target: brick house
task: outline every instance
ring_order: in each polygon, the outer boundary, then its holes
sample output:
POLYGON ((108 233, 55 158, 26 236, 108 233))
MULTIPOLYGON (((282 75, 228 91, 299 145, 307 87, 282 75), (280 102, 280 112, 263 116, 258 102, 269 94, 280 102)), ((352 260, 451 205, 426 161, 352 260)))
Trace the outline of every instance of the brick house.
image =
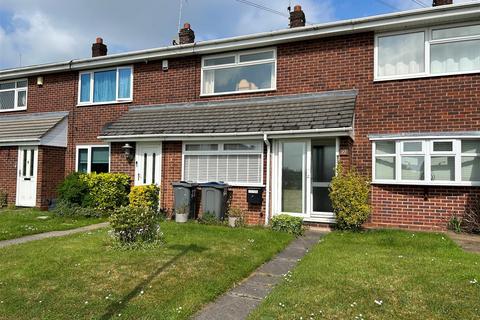
POLYGON ((180 45, 111 55, 107 55, 107 47, 99 37, 92 47, 92 58, 0 71, 0 189, 7 191, 9 204, 47 208, 55 198, 56 185, 70 172, 127 172, 135 185, 156 183, 161 186, 161 206, 169 210, 173 207, 172 182, 184 180, 197 182, 224 181, 230 185, 233 206, 243 209, 250 224, 265 224, 271 216, 283 213, 299 216, 312 223, 333 223, 335 219, 328 197, 328 187, 336 165, 353 166, 372 179, 371 202, 374 210, 367 226, 443 230, 452 214, 462 215, 480 194, 480 55, 480 2, 451 5, 451 1, 438 1, 430 8, 310 26, 305 26, 305 16, 298 5, 291 14, 290 28, 278 31, 195 43, 193 31, 187 23, 179 33, 180 45), (247 192, 256 187, 264 191, 262 205, 247 203, 247 192))

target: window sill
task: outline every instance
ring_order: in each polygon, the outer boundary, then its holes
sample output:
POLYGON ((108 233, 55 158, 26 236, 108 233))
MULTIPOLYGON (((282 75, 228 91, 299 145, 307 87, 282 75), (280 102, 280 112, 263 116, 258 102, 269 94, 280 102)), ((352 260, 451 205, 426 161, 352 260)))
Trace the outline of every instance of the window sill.
POLYGON ((391 185, 414 186, 418 186, 429 187, 433 186, 433 187, 437 186, 446 187, 475 187, 480 186, 480 181, 478 182, 458 182, 446 181, 436 182, 414 181, 372 181, 371 185, 391 185))
POLYGON ((278 90, 276 88, 272 88, 270 89, 261 89, 255 90, 237 91, 229 92, 215 93, 211 93, 207 94, 201 93, 200 96, 201 97, 223 96, 228 95, 236 95, 253 93, 270 92, 278 90))
POLYGON ((103 102, 85 103, 79 103, 75 106, 80 107, 92 106, 103 105, 120 104, 125 104, 132 103, 133 101, 133 99, 128 99, 130 100, 115 101, 107 102, 103 102))
POLYGON ((27 110, 27 107, 22 107, 22 108, 6 109, 4 109, 0 110, 0 112, 8 112, 23 111, 27 110))
POLYGON ((480 73, 480 69, 475 71, 455 72, 451 73, 429 74, 424 73, 420 74, 408 75, 399 76, 385 77, 374 77, 374 82, 399 81, 397 80, 408 80, 421 79, 428 78, 445 77, 449 76, 468 75, 480 73))

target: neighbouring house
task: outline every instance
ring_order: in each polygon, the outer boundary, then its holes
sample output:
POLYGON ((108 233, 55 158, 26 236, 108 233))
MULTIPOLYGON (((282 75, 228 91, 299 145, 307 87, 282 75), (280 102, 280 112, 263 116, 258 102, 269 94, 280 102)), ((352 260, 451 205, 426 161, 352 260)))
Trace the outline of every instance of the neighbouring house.
POLYGON ((335 219, 328 196, 328 188, 336 165, 353 166, 372 179, 371 201, 374 211, 366 226, 444 230, 452 214, 462 215, 480 192, 480 2, 457 4, 444 0, 429 8, 316 25, 305 25, 305 15, 299 5, 291 14, 290 29, 195 43, 195 34, 188 23, 180 32, 178 45, 161 48, 107 55, 107 47, 99 37, 92 47, 92 58, 5 70, 0 71, 0 188, 7 192, 10 204, 47 208, 55 198, 56 185, 70 172, 127 172, 136 185, 158 183, 161 187, 161 206, 168 209, 173 207, 172 182, 183 180, 197 182, 223 181, 231 185, 232 204, 245 210, 249 224, 265 224, 272 216, 284 213, 299 216, 312 223, 333 223, 335 219), (264 189, 262 204, 249 204, 246 196, 250 187, 264 189))

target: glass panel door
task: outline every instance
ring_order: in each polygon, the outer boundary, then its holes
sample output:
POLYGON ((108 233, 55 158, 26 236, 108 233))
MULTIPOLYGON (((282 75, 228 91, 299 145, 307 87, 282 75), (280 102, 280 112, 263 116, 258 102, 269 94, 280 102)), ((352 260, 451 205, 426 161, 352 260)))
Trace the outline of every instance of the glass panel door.
POLYGON ((305 196, 306 174, 306 150, 307 144, 303 141, 294 141, 290 142, 282 142, 281 169, 281 173, 282 177, 281 182, 281 211, 287 213, 296 213, 301 214, 305 213, 305 196))
POLYGON ((329 198, 329 185, 335 173, 336 157, 336 145, 335 139, 331 141, 312 141, 312 150, 311 154, 312 158, 311 164, 312 174, 311 179, 312 177, 312 212, 318 212, 329 213, 333 211, 330 199, 329 198))

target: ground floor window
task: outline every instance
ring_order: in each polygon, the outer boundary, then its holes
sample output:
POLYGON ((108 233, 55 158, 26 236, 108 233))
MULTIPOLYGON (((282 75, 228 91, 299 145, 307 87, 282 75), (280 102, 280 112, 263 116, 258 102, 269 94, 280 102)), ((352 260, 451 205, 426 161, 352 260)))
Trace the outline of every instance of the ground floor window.
POLYGON ((395 183, 453 185, 467 185, 480 184, 480 139, 430 139, 398 140, 393 139, 389 140, 379 140, 373 142, 373 182, 395 183))
POLYGON ((183 152, 183 180, 194 182, 206 182, 219 181, 234 185, 250 186, 263 184, 263 142, 259 141, 252 141, 234 142, 230 141, 228 142, 190 142, 184 143, 183 152))
POLYGON ((109 173, 110 151, 109 146, 77 146, 77 172, 88 173, 92 172, 101 173, 109 173))

